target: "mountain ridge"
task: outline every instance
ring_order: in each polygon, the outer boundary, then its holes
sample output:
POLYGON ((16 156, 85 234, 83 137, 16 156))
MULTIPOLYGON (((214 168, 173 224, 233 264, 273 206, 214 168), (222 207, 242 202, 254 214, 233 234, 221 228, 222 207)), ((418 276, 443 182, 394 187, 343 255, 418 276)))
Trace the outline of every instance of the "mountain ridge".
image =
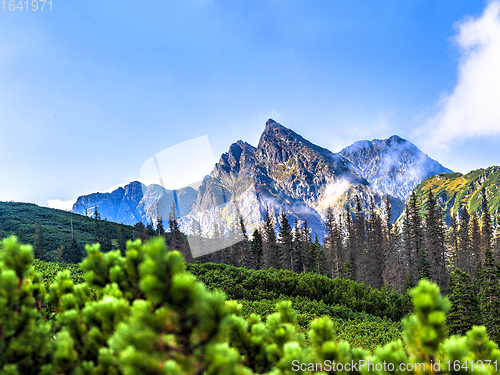
MULTIPOLYGON (((213 232, 215 223, 223 228, 227 235, 239 217, 243 215, 249 231, 261 225, 268 210, 277 223, 280 211, 285 212, 291 222, 296 220, 300 223, 306 220, 313 233, 322 238, 324 216, 327 207, 332 206, 337 214, 349 207, 354 208, 356 195, 362 199, 363 209, 367 209, 371 200, 375 201, 378 210, 382 209, 382 196, 389 195, 394 208, 393 217, 397 218, 402 211, 405 202, 398 196, 398 189, 405 188, 405 192, 421 181, 417 178, 430 174, 428 170, 449 171, 436 161, 431 159, 414 145, 398 136, 393 136, 386 140, 358 141, 336 153, 312 143, 297 133, 269 118, 256 148, 240 139, 229 146, 228 151, 222 154, 210 174, 206 176, 197 191, 178 191, 182 208, 179 223, 183 231, 190 232, 193 223, 198 223, 206 237, 213 232), (407 173, 413 173, 414 178, 406 185, 401 180, 407 173), (390 174, 384 169, 389 162, 402 164, 391 167, 394 173, 390 174)), ((143 222, 155 222, 160 216, 165 217, 168 213, 166 202, 171 202, 169 191, 162 191, 160 185, 153 188, 142 186, 143 195, 137 194, 132 198, 115 191, 106 196, 80 196, 72 209, 81 213, 91 203, 95 205, 119 205, 122 209, 109 210, 108 220, 117 221, 112 212, 122 212, 122 219, 132 220, 139 216, 143 222)))

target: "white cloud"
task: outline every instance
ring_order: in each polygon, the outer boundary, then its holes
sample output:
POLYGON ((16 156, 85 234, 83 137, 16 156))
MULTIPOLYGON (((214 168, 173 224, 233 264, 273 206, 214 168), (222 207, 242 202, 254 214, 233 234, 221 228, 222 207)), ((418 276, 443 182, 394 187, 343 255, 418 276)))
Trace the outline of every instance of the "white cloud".
POLYGON ((76 199, 64 201, 57 199, 47 200, 47 207, 69 211, 72 209, 73 205, 76 201, 76 199))
POLYGON ((473 137, 500 135, 500 2, 496 0, 488 4, 482 15, 476 18, 468 17, 456 23, 458 33, 453 39, 458 48, 461 55, 458 67, 457 83, 452 92, 443 94, 438 103, 436 113, 428 119, 424 125, 415 131, 415 136, 431 146, 445 146, 453 141, 473 137))

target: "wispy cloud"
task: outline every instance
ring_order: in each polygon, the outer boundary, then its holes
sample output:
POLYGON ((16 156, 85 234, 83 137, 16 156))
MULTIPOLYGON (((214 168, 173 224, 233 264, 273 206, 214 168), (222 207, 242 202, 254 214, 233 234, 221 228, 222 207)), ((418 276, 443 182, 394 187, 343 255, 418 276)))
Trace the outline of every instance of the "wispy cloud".
POLYGON ((458 31, 453 40, 460 53, 457 82, 452 92, 443 94, 437 104, 437 111, 419 128, 415 132, 415 136, 430 146, 439 147, 445 147, 451 142, 468 138, 500 135, 500 70, 500 1, 495 0, 488 3, 483 13, 477 17, 468 17, 454 24, 458 31))

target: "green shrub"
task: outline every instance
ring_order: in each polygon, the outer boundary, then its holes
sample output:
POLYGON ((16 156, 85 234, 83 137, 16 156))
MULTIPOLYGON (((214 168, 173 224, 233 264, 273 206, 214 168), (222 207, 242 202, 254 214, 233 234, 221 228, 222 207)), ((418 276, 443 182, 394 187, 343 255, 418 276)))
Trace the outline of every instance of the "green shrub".
POLYGON ((143 245, 138 241, 128 242, 126 256, 122 257, 116 252, 100 253, 99 245, 87 246, 88 256, 81 266, 87 273, 86 283, 75 285, 68 270, 59 272, 46 297, 40 276, 34 271, 31 247, 18 244, 15 238, 3 240, 3 250, 0 255, 0 374, 256 374, 326 374, 314 371, 315 363, 358 363, 358 369, 336 373, 365 374, 496 374, 500 357, 498 346, 488 338, 484 327, 475 327, 464 336, 447 337, 445 319, 450 303, 442 297, 436 285, 422 279, 411 292, 414 313, 403 320, 404 347, 401 339, 377 348, 373 354, 337 340, 342 328, 338 329, 334 320, 324 316, 311 322, 307 340, 298 327, 297 314, 288 300, 277 303, 277 312, 267 317, 265 323, 255 313, 246 318, 241 316, 242 305, 227 300, 223 294, 211 292, 185 269, 185 263, 178 251, 169 252, 162 239, 155 239, 143 245), (398 368, 400 364, 424 364, 424 370, 388 371, 367 368, 366 362, 374 364, 390 364, 398 368), (43 298, 55 308, 54 316, 46 321, 42 308, 43 298), (492 361, 488 367, 465 369, 463 363, 492 361), (430 368, 437 363, 441 363, 441 372, 430 368), (91 288, 96 290, 96 299, 92 299, 91 288), (449 361, 452 370, 444 369, 449 361))

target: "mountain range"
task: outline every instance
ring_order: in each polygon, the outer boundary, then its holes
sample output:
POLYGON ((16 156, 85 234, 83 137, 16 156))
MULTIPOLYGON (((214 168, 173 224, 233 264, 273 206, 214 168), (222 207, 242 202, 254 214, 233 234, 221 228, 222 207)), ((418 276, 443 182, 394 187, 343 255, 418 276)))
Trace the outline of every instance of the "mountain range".
POLYGON ((168 218, 173 202, 177 201, 181 229, 189 234, 194 224, 199 225, 204 236, 210 236, 216 223, 227 235, 240 216, 244 218, 248 232, 261 225, 268 211, 278 224, 278 216, 283 210, 292 224, 296 220, 300 223, 307 221, 313 235, 323 238, 323 222, 327 208, 331 206, 337 214, 348 208, 354 209, 356 197, 360 199, 363 209, 367 211, 372 198, 378 210, 383 209, 382 198, 388 194, 393 210, 393 218, 397 218, 404 208, 405 201, 417 184, 434 175, 453 172, 419 150, 414 144, 395 135, 385 140, 359 141, 336 153, 314 144, 269 118, 256 148, 241 140, 231 144, 226 153, 222 154, 210 175, 206 176, 197 191, 189 186, 175 192, 154 184, 147 186, 135 181, 110 193, 95 193, 78 197, 72 212, 91 215, 97 207, 103 219, 127 224, 144 223, 156 223, 159 217, 168 218))

